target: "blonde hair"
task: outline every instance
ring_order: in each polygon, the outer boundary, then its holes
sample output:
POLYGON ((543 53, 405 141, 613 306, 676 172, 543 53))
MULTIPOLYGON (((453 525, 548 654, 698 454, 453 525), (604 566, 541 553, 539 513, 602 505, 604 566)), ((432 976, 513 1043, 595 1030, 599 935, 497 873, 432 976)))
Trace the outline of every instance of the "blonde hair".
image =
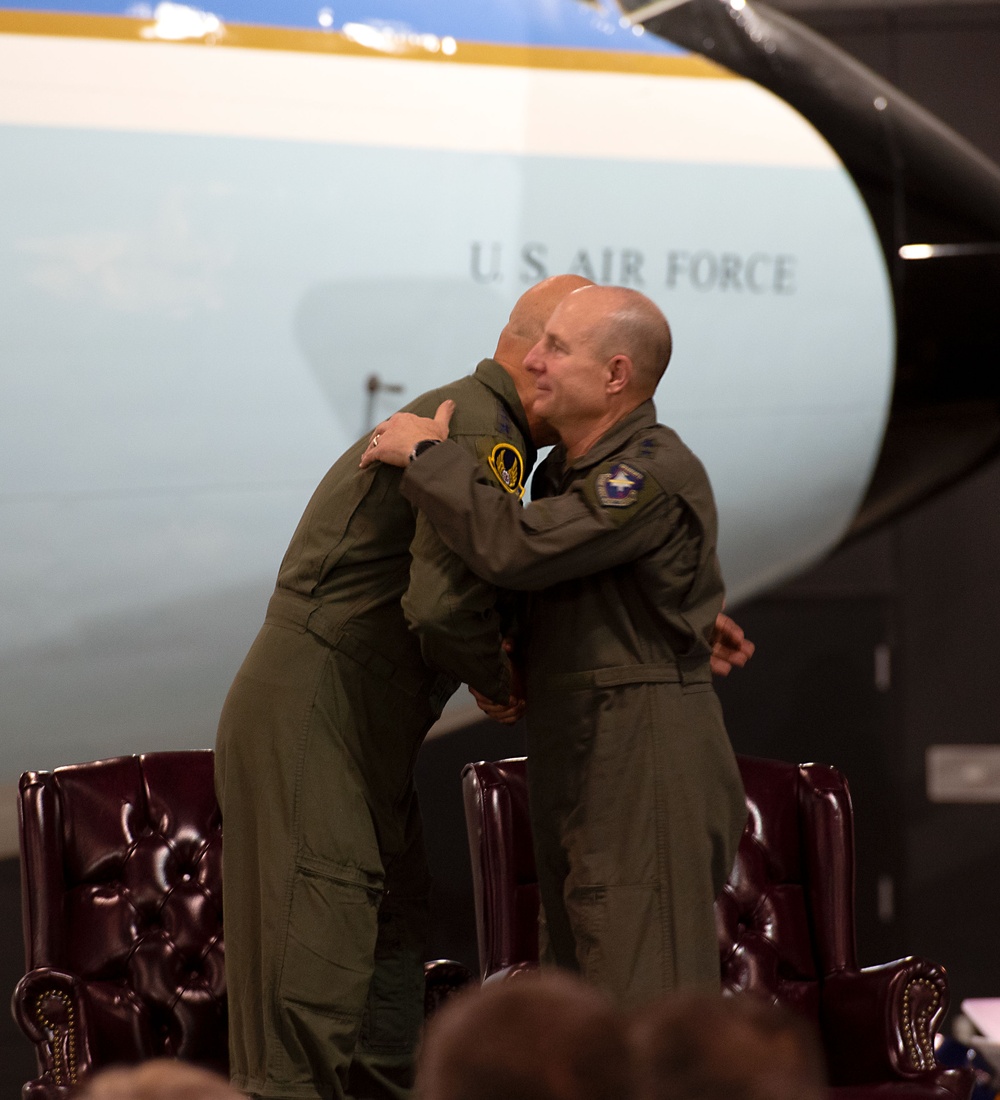
POLYGON ((636 1066, 637 1100, 825 1100, 827 1094, 824 1059, 815 1027, 786 1007, 772 1004, 749 994, 730 996, 677 992, 635 1012, 629 1032, 636 1066))
POLYGON ((453 998, 430 1020, 418 1060, 416 1090, 420 1100, 618 1100, 630 1094, 627 1051, 622 1022, 603 994, 569 973, 552 971, 489 984, 453 998))
POLYGON ((157 1058, 132 1066, 116 1066, 97 1072, 76 1095, 79 1100, 246 1100, 244 1094, 233 1087, 225 1077, 199 1066, 173 1059, 157 1058))

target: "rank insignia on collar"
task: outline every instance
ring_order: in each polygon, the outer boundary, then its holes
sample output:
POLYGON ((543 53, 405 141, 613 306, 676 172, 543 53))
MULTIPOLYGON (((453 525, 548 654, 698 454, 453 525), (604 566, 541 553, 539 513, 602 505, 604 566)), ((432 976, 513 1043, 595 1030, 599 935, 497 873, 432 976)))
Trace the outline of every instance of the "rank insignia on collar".
POLYGON ((626 507, 634 503, 644 484, 644 477, 641 473, 624 463, 619 463, 597 478, 596 489, 599 501, 604 507, 626 507))
POLYGON ((521 498, 524 492, 524 461, 516 448, 511 443, 499 443, 494 446, 489 458, 489 466, 505 490, 516 495, 521 498))

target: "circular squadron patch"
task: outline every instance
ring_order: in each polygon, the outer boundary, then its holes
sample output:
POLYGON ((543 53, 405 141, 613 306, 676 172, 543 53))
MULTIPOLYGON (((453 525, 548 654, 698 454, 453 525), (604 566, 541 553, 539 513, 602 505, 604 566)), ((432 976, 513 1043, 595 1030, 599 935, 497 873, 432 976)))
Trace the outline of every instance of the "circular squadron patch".
POLYGON ((489 458, 490 467, 502 485, 508 492, 517 494, 520 499, 524 492, 524 464, 523 459, 516 448, 510 443, 500 443, 494 446, 489 458))
POLYGON ((645 476, 625 463, 619 463, 596 479, 596 489, 599 501, 604 507, 626 507, 634 503, 644 484, 645 476))

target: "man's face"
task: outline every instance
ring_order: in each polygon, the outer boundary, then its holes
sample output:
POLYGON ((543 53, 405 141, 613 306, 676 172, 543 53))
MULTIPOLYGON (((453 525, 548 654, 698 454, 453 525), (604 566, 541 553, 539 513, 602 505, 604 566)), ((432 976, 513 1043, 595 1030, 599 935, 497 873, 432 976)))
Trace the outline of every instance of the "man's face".
POLYGON ((525 355, 524 366, 535 381, 536 391, 532 415, 544 419, 561 433, 567 425, 600 420, 607 410, 608 359, 601 351, 597 335, 601 313, 584 293, 567 297, 554 311, 539 342, 525 355))

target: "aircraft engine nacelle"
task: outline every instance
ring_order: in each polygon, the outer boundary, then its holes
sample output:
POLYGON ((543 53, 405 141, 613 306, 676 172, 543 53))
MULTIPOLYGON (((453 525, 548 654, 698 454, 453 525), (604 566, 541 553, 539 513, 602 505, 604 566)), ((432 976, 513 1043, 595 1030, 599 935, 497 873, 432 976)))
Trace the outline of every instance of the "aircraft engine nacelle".
POLYGON ((710 57, 778 95, 810 121, 827 140, 850 173, 872 215, 890 274, 895 311, 897 349, 894 392, 882 450, 867 493, 850 528, 853 535, 904 510, 964 475, 995 454, 1000 442, 1000 311, 996 307, 1000 286, 1000 168, 894 87, 795 20, 763 4, 748 5, 741 0, 696 0, 671 6, 624 0, 622 6, 649 31, 710 57))

